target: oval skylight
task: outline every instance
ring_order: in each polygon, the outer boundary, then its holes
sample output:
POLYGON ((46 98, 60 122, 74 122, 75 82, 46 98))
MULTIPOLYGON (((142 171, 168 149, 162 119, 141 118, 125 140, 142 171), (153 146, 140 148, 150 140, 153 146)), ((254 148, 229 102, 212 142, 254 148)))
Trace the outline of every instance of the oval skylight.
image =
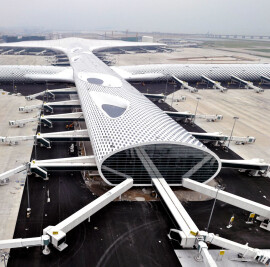
POLYGON ((88 78, 87 80, 88 82, 94 84, 101 85, 105 82, 101 79, 95 78, 88 78))
POLYGON ((106 74, 100 73, 81 72, 78 75, 79 79, 83 80, 82 81, 90 83, 90 84, 101 85, 105 87, 109 87, 116 88, 122 87, 122 81, 118 78, 114 76, 106 74))
POLYGON ((126 108, 124 108, 117 106, 109 104, 104 104, 101 106, 104 111, 112 118, 116 118, 121 116, 126 110, 126 108))
POLYGON ((101 111, 107 116, 111 118, 117 118, 123 115, 129 107, 130 103, 126 100, 120 97, 113 95, 101 92, 95 92, 91 91, 93 92, 89 92, 90 96, 91 97, 93 101, 99 109, 101 111))

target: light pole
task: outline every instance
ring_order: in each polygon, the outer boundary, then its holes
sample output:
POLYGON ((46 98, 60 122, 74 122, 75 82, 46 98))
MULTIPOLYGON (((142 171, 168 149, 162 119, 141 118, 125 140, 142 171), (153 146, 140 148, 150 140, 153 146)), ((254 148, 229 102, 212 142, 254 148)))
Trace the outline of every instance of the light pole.
POLYGON ((168 86, 168 79, 169 77, 167 73, 166 78, 166 84, 165 91, 165 95, 166 97, 168 86))
POLYGON ((13 93, 15 93, 14 82, 14 72, 12 72, 13 84, 13 93))
POLYGON ((28 207, 26 213, 27 218, 30 218, 31 212, 30 202, 29 189, 29 181, 28 183, 29 178, 27 174, 26 178, 27 186, 27 193, 28 207))
POLYGON ((174 91, 172 96, 171 107, 173 106, 174 96, 177 85, 174 84, 173 87, 174 87, 174 91))
POLYGON ((197 111, 198 106, 199 102, 201 99, 200 97, 196 97, 197 101, 197 102, 194 115, 193 123, 192 123, 194 126, 195 122, 197 111))
POLYGON ((234 122, 230 136, 227 148, 227 152, 229 149, 230 144, 234 129, 236 122, 239 118, 240 117, 234 116, 234 118, 233 116, 234 122))
POLYGON ((206 232, 208 232, 212 217, 214 209, 216 203, 217 197, 219 190, 223 190, 225 188, 220 185, 217 185, 217 190, 214 202, 212 208, 209 219, 206 229, 206 232))

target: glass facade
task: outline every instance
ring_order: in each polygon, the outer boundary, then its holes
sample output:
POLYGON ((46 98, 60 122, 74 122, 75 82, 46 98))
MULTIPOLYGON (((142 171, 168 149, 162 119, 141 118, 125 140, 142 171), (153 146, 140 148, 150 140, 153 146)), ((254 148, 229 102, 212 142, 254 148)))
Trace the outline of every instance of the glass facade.
POLYGON ((173 144, 153 144, 128 149, 114 154, 103 162, 101 169, 104 176, 110 183, 117 184, 129 177, 134 178, 134 184, 151 184, 151 179, 161 175, 170 184, 182 184, 182 178, 189 178, 200 182, 204 182, 213 176, 218 169, 219 165, 218 160, 211 154, 205 151, 193 147, 173 144))

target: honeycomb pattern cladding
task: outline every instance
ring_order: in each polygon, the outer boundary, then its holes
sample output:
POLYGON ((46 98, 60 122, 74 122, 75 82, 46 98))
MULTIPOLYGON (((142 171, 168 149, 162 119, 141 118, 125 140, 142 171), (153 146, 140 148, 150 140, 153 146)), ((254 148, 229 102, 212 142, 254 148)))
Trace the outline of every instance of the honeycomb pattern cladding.
POLYGON ((260 81, 260 77, 265 76, 270 77, 270 64, 187 64, 156 64, 154 65, 148 65, 126 66, 122 66, 118 68, 122 69, 133 74, 159 73, 164 75, 164 79, 167 79, 166 75, 172 76, 173 75, 180 79, 188 82, 195 81, 200 81, 202 75, 206 76, 213 80, 220 81, 230 81, 232 75, 236 76, 242 79, 250 81, 260 81))
POLYGON ((16 82, 30 82, 35 81, 37 77, 41 75, 42 76, 46 75, 48 78, 61 73, 62 72, 69 69, 69 68, 50 66, 23 66, 25 65, 19 66, 21 65, 15 66, 5 65, 0 67, 0 81, 3 82, 9 82, 14 80, 16 82))
MULTIPOLYGON (((178 124, 138 91, 97 58, 92 51, 98 48, 136 46, 136 44, 127 42, 117 41, 84 40, 76 38, 66 38, 68 39, 34 42, 22 42, 18 44, 9 44, 9 46, 32 47, 38 47, 58 49, 67 54, 74 72, 74 77, 88 130, 94 151, 98 167, 100 168, 104 160, 117 151, 132 146, 136 146, 150 144, 168 143, 175 144, 188 144, 203 150, 208 151, 206 147, 191 135, 178 124), (130 103, 129 107, 123 115, 117 118, 109 118, 99 109, 90 96, 90 91, 102 92, 123 98, 130 103), (99 73, 118 77, 122 83, 122 87, 106 87, 101 85, 89 83, 80 79, 78 75, 90 72, 99 73)), ((140 46, 154 45, 139 43, 140 46)))
POLYGON ((132 146, 154 142, 154 143, 173 142, 187 143, 202 147, 203 146, 198 140, 194 138, 174 121, 149 100, 128 83, 119 76, 117 77, 122 80, 123 86, 119 88, 107 87, 103 87, 102 85, 90 84, 79 79, 76 74, 82 72, 92 72, 105 73, 110 75, 117 76, 114 72, 92 54, 84 54, 83 57, 72 64, 75 71, 75 82, 77 86, 87 126, 90 131, 91 139, 95 152, 96 157, 100 163, 110 154, 115 151, 132 146), (109 118, 102 113, 97 107, 89 95, 89 91, 101 92, 118 96, 125 99, 130 103, 130 108, 121 117, 114 119, 109 118))

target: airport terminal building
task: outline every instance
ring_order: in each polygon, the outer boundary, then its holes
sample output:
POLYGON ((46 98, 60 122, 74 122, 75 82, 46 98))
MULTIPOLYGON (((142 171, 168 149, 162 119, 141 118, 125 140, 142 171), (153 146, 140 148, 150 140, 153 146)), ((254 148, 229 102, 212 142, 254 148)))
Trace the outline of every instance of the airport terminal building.
MULTIPOLYGON (((170 185, 181 185, 182 178, 190 178, 201 182, 205 182, 215 177, 221 168, 221 164, 219 158, 148 99, 114 71, 93 54, 94 50, 109 47, 117 47, 132 46, 136 45, 118 41, 86 40, 75 38, 66 38, 68 39, 36 42, 23 42, 11 45, 22 47, 39 47, 60 50, 68 56, 73 72, 73 77, 77 90, 99 172, 102 178, 110 185, 115 185, 130 177, 134 179, 134 185, 140 186, 145 185, 151 185, 151 178, 163 176, 170 185)), ((154 44, 140 43, 135 46, 149 46, 154 44)))

